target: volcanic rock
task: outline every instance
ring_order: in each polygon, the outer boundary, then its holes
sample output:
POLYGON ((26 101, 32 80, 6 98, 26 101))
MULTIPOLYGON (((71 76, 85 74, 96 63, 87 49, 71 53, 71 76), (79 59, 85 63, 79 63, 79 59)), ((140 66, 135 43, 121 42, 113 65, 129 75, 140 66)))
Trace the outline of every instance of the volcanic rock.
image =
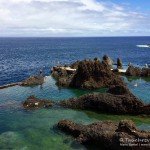
POLYGON ((57 82, 58 85, 76 88, 89 89, 95 89, 103 87, 108 87, 111 85, 124 85, 124 84, 121 78, 117 75, 113 73, 107 63, 102 63, 97 59, 93 59, 95 60, 84 60, 79 62, 79 61, 72 65, 72 67, 77 68, 75 72, 74 70, 76 69, 71 69, 69 70, 73 72, 68 72, 66 68, 64 67, 57 67, 52 70, 52 76, 56 78, 57 82))
POLYGON ((104 54, 102 63, 106 64, 110 69, 114 67, 112 67, 113 63, 113 60, 109 57, 106 55, 105 56, 104 54))
POLYGON ((93 145, 96 147, 104 147, 104 149, 113 150, 120 150, 124 149, 139 150, 147 150, 149 149, 150 141, 149 142, 150 136, 150 132, 142 131, 136 128, 135 124, 130 120, 123 120, 118 123, 115 123, 111 121, 98 122, 87 125, 77 124, 71 121, 67 120, 62 120, 58 122, 57 127, 62 131, 72 135, 78 142, 87 146, 93 145), (141 140, 144 139, 146 140, 141 140))
POLYGON ((138 67, 130 66, 129 66, 125 74, 128 76, 132 76, 143 77, 150 77, 150 68, 142 68, 142 69, 138 67))
POLYGON ((150 68, 142 68, 142 71, 141 76, 144 77, 150 77, 150 68))
POLYGON ((44 108, 48 108, 53 106, 53 102, 48 100, 40 99, 39 99, 34 96, 30 96, 30 98, 29 96, 25 102, 23 102, 23 107, 27 109, 33 109, 44 108))
POLYGON ((44 82, 44 77, 42 76, 32 76, 28 78, 21 83, 22 86, 27 86, 38 85, 42 85, 44 82))
POLYGON ((61 101, 60 104, 62 106, 70 108, 77 109, 90 110, 100 112, 118 114, 132 114, 136 115, 141 114, 145 114, 150 115, 150 109, 149 105, 145 105, 136 97, 124 86, 122 86, 116 85, 118 86, 113 86, 109 88, 108 93, 97 93, 87 94, 82 96, 78 98, 72 98, 68 100, 61 101))
POLYGON ((122 85, 124 84, 121 78, 113 73, 108 66, 108 65, 105 64, 100 62, 101 61, 80 61, 78 68, 76 72, 71 81, 70 86, 72 87, 86 89, 94 89, 104 87, 109 87, 111 85, 122 84, 122 85))
POLYGON ((117 69, 122 69, 123 67, 122 62, 120 58, 118 58, 117 61, 117 69))
POLYGON ((77 61, 73 63, 69 66, 74 69, 78 69, 78 64, 79 66, 80 61, 77 61))

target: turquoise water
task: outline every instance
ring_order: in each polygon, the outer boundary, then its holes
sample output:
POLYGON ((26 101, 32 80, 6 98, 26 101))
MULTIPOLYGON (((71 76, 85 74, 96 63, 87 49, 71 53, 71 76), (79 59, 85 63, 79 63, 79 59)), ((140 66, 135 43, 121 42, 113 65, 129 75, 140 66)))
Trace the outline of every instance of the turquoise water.
MULTIPOLYGON (((51 76, 45 77, 45 82, 42 86, 28 87, 24 87, 16 86, 0 90, 0 149, 5 149, 28 150, 51 150, 55 149, 59 150, 82 149, 87 149, 82 145, 76 143, 71 136, 65 134, 59 131, 54 127, 58 122, 59 120, 64 119, 69 119, 79 123, 88 124, 96 121, 109 120, 118 121, 125 118, 132 119, 137 125, 141 129, 150 130, 150 118, 146 117, 132 116, 123 116, 103 114, 98 114, 94 112, 88 111, 83 111, 67 109, 62 108, 57 106, 49 109, 43 109, 31 111, 24 110, 21 105, 21 102, 25 100, 28 96, 33 95, 38 96, 36 97, 48 99, 55 101, 66 99, 73 97, 77 97, 84 94, 90 92, 88 91, 75 89, 59 88, 55 85, 55 80, 51 76)), ((128 86, 133 93, 140 98, 146 103, 150 102, 149 98, 150 96, 150 82, 138 78, 136 79, 131 79, 126 80, 128 86), (139 83, 137 87, 134 86, 135 83, 139 83)), ((105 92, 106 89, 100 89, 99 92, 105 92)))
POLYGON ((148 78, 141 78, 129 77, 131 78, 126 79, 128 78, 125 78, 125 82, 127 83, 128 87, 134 95, 135 95, 142 100, 145 104, 149 104, 150 102, 150 79, 148 78), (136 85, 138 86, 135 86, 136 85))

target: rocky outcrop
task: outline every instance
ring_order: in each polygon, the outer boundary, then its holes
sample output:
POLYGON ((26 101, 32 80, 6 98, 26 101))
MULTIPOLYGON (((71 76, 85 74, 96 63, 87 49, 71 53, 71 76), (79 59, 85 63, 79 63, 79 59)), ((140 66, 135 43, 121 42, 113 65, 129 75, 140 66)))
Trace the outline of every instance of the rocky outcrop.
POLYGON ((57 125, 58 128, 62 131, 72 135, 78 142, 87 146, 91 146, 92 144, 96 148, 97 146, 102 148, 106 150, 120 150, 124 149, 137 150, 148 150, 150 145, 150 132, 142 131, 136 128, 135 124, 130 120, 123 120, 118 123, 115 123, 111 121, 98 122, 87 125, 77 124, 71 121, 67 120, 61 120, 57 125))
POLYGON ((75 73, 75 70, 71 69, 73 70, 69 69, 67 71, 66 67, 60 66, 62 67, 53 67, 52 72, 52 76, 57 80, 56 84, 60 86, 62 86, 69 87, 72 79, 75 73))
POLYGON ((141 77, 150 77, 150 68, 142 68, 142 72, 141 70, 142 74, 141 72, 141 77))
POLYGON ((74 69, 78 69, 78 64, 79 66, 80 61, 77 61, 73 63, 69 66, 74 69))
POLYGON ((109 57, 106 55, 105 56, 104 54, 102 63, 106 64, 110 69, 114 67, 112 67, 113 63, 113 60, 109 57))
POLYGON ((108 93, 116 95, 132 95, 130 96, 135 97, 133 95, 127 87, 126 86, 112 85, 114 86, 110 86, 107 92, 108 93))
POLYGON ((29 96, 25 102, 23 102, 23 107, 26 109, 33 109, 44 108, 48 108, 53 106, 53 102, 48 100, 40 99, 39 99, 34 96, 30 96, 30 98, 29 96))
POLYGON ((52 76, 57 79, 57 84, 63 86, 76 88, 87 89, 95 89, 103 87, 108 87, 111 85, 122 85, 124 84, 121 78, 117 75, 111 71, 110 63, 111 61, 109 57, 104 55, 102 63, 98 58, 96 58, 93 60, 88 60, 78 61, 69 66, 70 68, 70 73, 67 69, 67 67, 62 67, 64 66, 58 67, 53 67, 52 72, 52 76))
POLYGON ((60 104, 61 105, 65 107, 76 109, 90 110, 100 112, 118 114, 132 114, 136 115, 141 114, 145 114, 150 115, 150 107, 149 105, 145 105, 128 90, 127 88, 128 87, 116 85, 118 86, 113 86, 109 88, 108 93, 97 93, 87 94, 82 96, 78 98, 72 98, 68 100, 61 101, 60 104))
POLYGON ((42 76, 32 76, 23 81, 20 85, 25 86, 39 85, 42 85, 44 82, 44 77, 42 76))
POLYGON ((125 75, 130 76, 144 77, 150 77, 150 68, 142 68, 142 69, 138 67, 130 66, 129 66, 125 74, 125 75))
POLYGON ((117 69, 123 69, 123 65, 121 59, 119 57, 117 60, 117 69))
POLYGON ((108 66, 108 65, 105 64, 100 62, 101 61, 97 61, 93 60, 95 61, 81 61, 78 66, 78 68, 69 85, 72 87, 86 89, 94 89, 104 87, 109 87, 110 85, 123 84, 124 84, 121 78, 113 73, 108 66))

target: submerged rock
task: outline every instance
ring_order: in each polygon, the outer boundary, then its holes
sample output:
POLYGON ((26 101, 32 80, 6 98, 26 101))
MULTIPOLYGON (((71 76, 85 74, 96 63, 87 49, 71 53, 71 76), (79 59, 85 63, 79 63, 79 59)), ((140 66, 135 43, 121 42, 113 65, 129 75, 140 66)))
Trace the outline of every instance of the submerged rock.
POLYGON ((61 105, 65 107, 77 109, 82 109, 95 111, 107 113, 122 114, 145 114, 150 115, 150 107, 149 105, 145 105, 128 90, 127 88, 128 87, 116 85, 118 86, 113 86, 109 88, 108 93, 97 93, 87 94, 82 96, 78 98, 72 98, 68 100, 61 101, 60 104, 61 105))
POLYGON ((53 106, 53 102, 48 100, 40 99, 39 99, 34 96, 30 96, 30 98, 29 96, 25 102, 23 102, 23 107, 27 109, 33 109, 44 108, 48 108, 53 106))
POLYGON ((129 66, 125 74, 128 76, 132 76, 145 77, 150 77, 150 68, 142 68, 142 69, 138 67, 130 66, 129 66))
POLYGON ((44 82, 44 77, 42 76, 32 76, 28 78, 21 83, 22 86, 27 86, 38 85, 42 85, 44 82))
POLYGON ((25 144, 23 139, 21 135, 22 134, 17 133, 19 132, 10 131, 6 131, 8 132, 4 132, 0 134, 0 150, 8 150, 12 149, 10 150, 15 149, 22 149, 24 148, 24 144, 25 144))
POLYGON ((150 136, 150 132, 142 131, 137 129, 134 123, 130 120, 123 120, 118 123, 115 123, 111 121, 98 122, 87 125, 77 124, 71 121, 67 120, 62 120, 58 122, 57 127, 64 132, 68 133, 75 137, 78 142, 87 146, 94 145, 95 147, 100 146, 100 147, 104 147, 104 149, 114 150, 125 149, 137 150, 137 149, 141 150, 146 149, 148 150, 149 148, 150 140, 149 142, 150 136), (132 147, 131 145, 132 143, 132 147))

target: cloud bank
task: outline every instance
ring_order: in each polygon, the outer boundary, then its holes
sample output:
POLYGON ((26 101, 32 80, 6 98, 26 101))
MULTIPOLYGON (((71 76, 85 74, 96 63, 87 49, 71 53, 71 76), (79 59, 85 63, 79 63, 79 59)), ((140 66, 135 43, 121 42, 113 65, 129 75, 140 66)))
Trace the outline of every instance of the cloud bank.
POLYGON ((0 0, 0 36, 108 36, 131 35, 150 35, 150 24, 149 17, 150 17, 149 13, 144 13, 137 11, 131 10, 129 6, 123 5, 119 5, 109 1, 105 0, 106 1, 86 0, 6 0, 0 0))

